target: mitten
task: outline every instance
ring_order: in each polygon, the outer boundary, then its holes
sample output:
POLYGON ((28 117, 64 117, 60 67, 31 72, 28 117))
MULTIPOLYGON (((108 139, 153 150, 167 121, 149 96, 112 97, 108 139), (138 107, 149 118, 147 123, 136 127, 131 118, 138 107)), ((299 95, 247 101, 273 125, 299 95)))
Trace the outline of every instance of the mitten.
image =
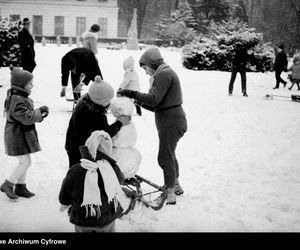
POLYGON ((47 116, 48 116, 49 112, 49 108, 46 106, 41 106, 39 109, 41 113, 44 118, 47 116))
POLYGON ((137 91, 134 91, 126 89, 121 89, 123 90, 119 90, 117 93, 118 96, 126 96, 130 98, 134 98, 135 100, 137 93, 137 91))

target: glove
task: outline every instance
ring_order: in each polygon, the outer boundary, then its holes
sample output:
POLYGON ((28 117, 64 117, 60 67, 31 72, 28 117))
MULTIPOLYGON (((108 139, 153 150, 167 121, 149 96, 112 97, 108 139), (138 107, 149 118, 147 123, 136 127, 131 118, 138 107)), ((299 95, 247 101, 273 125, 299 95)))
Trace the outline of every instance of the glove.
POLYGON ((63 87, 60 93, 60 96, 63 97, 65 96, 66 92, 66 87, 63 87))
POLYGON ((49 112, 49 108, 46 106, 41 106, 39 109, 41 113, 44 118, 48 116, 49 112))
POLYGON ((135 100, 137 93, 137 91, 134 91, 126 89, 121 89, 123 90, 119 90, 117 93, 117 96, 126 96, 130 98, 134 98, 135 100))

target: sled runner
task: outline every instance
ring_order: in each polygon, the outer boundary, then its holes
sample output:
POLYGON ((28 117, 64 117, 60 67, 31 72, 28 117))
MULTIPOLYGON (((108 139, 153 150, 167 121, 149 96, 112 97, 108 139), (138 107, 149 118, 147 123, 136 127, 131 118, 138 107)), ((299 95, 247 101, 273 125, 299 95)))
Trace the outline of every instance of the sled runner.
POLYGON ((263 99, 268 100, 273 100, 275 96, 276 97, 282 98, 286 98, 290 99, 291 97, 291 101, 298 102, 300 102, 300 95, 294 95, 296 94, 289 96, 284 96, 278 95, 266 94, 263 98, 263 99))
POLYGON ((161 200, 163 201, 158 203, 154 201, 156 200, 150 200, 150 195, 154 193, 159 193, 159 195, 163 194, 165 190, 163 186, 160 186, 143 177, 136 174, 135 176, 129 179, 126 179, 124 183, 122 188, 128 197, 132 197, 134 200, 134 204, 131 206, 131 210, 133 210, 135 205, 135 201, 140 202, 146 206, 151 208, 155 210, 158 210, 162 208, 165 199, 161 200), (145 193, 142 192, 141 182, 142 184, 143 182, 155 188, 155 190, 151 192, 145 193))

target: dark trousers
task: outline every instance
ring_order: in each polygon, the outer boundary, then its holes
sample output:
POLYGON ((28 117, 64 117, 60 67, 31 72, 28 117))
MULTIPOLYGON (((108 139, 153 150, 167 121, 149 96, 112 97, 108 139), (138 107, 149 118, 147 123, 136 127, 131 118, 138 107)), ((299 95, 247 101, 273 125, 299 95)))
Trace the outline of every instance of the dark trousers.
POLYGON ((187 130, 187 124, 184 112, 181 106, 171 110, 167 110, 155 115, 156 125, 158 130, 159 140, 158 165, 159 164, 163 171, 164 179, 164 184, 169 188, 174 187, 176 178, 180 177, 179 176, 179 166, 175 151, 177 146, 177 143, 187 130))
POLYGON ((291 90, 296 83, 297 86, 299 91, 300 89, 300 79, 291 79, 292 83, 291 87, 289 89, 291 90))
POLYGON ((235 80, 238 72, 240 73, 241 79, 241 85, 242 93, 246 93, 246 70, 245 68, 233 67, 232 69, 231 76, 229 84, 229 90, 228 88, 229 93, 232 93, 235 80))
POLYGON ((276 86, 274 87, 279 88, 280 83, 283 83, 285 84, 288 83, 281 78, 281 73, 284 71, 280 70, 276 70, 275 73, 276 82, 276 86))
POLYGON ((70 168, 75 165, 75 164, 80 163, 81 158, 81 154, 80 154, 79 150, 77 151, 67 151, 69 162, 69 168, 70 168))

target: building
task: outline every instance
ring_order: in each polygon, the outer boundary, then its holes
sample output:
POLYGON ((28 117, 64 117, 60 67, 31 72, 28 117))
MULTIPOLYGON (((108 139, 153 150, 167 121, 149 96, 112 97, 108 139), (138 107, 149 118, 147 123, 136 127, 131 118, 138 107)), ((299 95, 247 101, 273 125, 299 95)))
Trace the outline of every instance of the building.
POLYGON ((0 0, 0 15, 2 19, 7 18, 14 20, 18 20, 27 17, 32 21, 31 32, 35 37, 50 37, 54 36, 69 37, 76 37, 81 35, 85 30, 89 29, 91 25, 96 23, 100 25, 101 29, 99 36, 102 38, 117 38, 118 34, 118 5, 117 0, 36 0, 0 0))

